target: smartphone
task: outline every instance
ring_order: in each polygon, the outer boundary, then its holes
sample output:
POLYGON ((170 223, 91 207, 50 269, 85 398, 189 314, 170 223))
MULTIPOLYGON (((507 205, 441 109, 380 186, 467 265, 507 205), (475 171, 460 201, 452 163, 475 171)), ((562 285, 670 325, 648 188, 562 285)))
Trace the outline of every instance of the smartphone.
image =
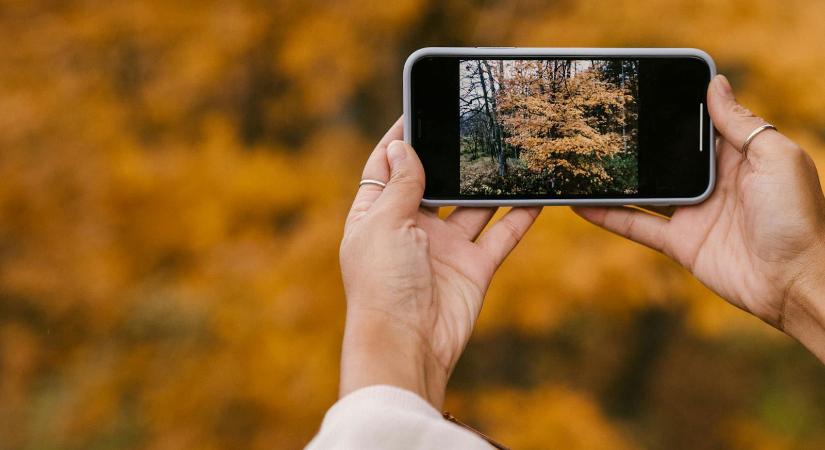
POLYGON ((706 90, 716 70, 711 56, 698 49, 669 48, 422 48, 409 56, 403 70, 405 140, 414 147, 424 166, 426 177, 424 206, 613 205, 680 205, 700 203, 711 194, 715 180, 715 153, 713 127, 707 111, 706 90))

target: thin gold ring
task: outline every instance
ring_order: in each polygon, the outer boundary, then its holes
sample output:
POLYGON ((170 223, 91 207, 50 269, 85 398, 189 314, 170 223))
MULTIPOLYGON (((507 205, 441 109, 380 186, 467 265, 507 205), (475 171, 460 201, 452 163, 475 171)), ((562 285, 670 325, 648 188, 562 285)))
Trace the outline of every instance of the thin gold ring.
POLYGON ((766 130, 770 129, 777 130, 775 126, 771 124, 763 124, 752 131, 745 141, 742 147, 742 154, 747 156, 747 152, 750 145, 753 140, 757 135, 766 130))
POLYGON ((385 188, 387 184, 383 182, 378 180, 370 179, 362 179, 359 184, 359 189, 361 186, 368 185, 374 185, 382 187, 380 188, 385 188))

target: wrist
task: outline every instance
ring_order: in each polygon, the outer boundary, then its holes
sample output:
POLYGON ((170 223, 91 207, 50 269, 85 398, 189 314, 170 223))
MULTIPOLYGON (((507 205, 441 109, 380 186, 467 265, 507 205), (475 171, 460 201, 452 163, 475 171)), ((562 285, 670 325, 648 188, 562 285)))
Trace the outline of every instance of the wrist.
MULTIPOLYGON (((825 364, 825 265, 825 251, 815 251, 816 257, 810 258, 805 270, 800 273, 793 281, 786 292, 780 324, 782 330, 801 343, 819 359, 825 364)), ((824 246, 818 244, 819 249, 824 246)))
POLYGON ((399 387, 416 393, 438 409, 442 406, 448 374, 433 355, 430 345, 418 331, 382 311, 360 311, 354 312, 348 310, 344 335, 342 351, 340 389, 340 398, 360 388, 372 385, 384 384, 399 387))

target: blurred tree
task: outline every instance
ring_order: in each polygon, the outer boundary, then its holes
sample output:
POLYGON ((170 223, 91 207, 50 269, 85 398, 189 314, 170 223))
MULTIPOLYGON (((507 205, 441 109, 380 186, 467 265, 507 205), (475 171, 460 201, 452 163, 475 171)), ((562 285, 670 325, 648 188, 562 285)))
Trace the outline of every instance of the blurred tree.
MULTIPOLYGON (((2 0, 0 8, 0 344, 0 449, 204 448, 299 448, 309 440, 335 396, 343 301, 337 264, 338 239, 362 163, 379 135, 399 114, 402 59, 413 49, 425 45, 685 45, 707 49, 743 91, 742 100, 803 143, 820 162, 825 139, 824 78, 825 40, 820 32, 825 3, 799 0, 602 2, 316 1, 190 1, 72 2, 2 0)), ((822 448, 825 396, 821 367, 791 342, 720 302, 680 269, 659 256, 586 225, 563 209, 549 209, 495 280, 477 331, 452 388, 449 408, 501 440, 526 447, 687 448, 822 448), (682 328, 664 340, 649 369, 645 391, 632 410, 614 416, 615 377, 635 353, 637 318, 653 308, 665 309, 682 328)))

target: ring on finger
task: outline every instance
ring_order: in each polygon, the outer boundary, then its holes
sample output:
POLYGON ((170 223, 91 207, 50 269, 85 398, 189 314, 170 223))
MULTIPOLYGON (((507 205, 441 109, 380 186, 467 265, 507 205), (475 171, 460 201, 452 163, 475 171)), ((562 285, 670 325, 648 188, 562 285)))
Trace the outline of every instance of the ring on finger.
POLYGON ((368 185, 375 185, 384 188, 386 187, 386 183, 378 180, 372 179, 362 179, 359 184, 359 189, 361 186, 368 185))
POLYGON ((743 146, 741 151, 744 156, 747 156, 748 149, 751 143, 758 134, 769 129, 778 130, 774 125, 766 123, 758 127, 751 132, 744 142, 743 146))

